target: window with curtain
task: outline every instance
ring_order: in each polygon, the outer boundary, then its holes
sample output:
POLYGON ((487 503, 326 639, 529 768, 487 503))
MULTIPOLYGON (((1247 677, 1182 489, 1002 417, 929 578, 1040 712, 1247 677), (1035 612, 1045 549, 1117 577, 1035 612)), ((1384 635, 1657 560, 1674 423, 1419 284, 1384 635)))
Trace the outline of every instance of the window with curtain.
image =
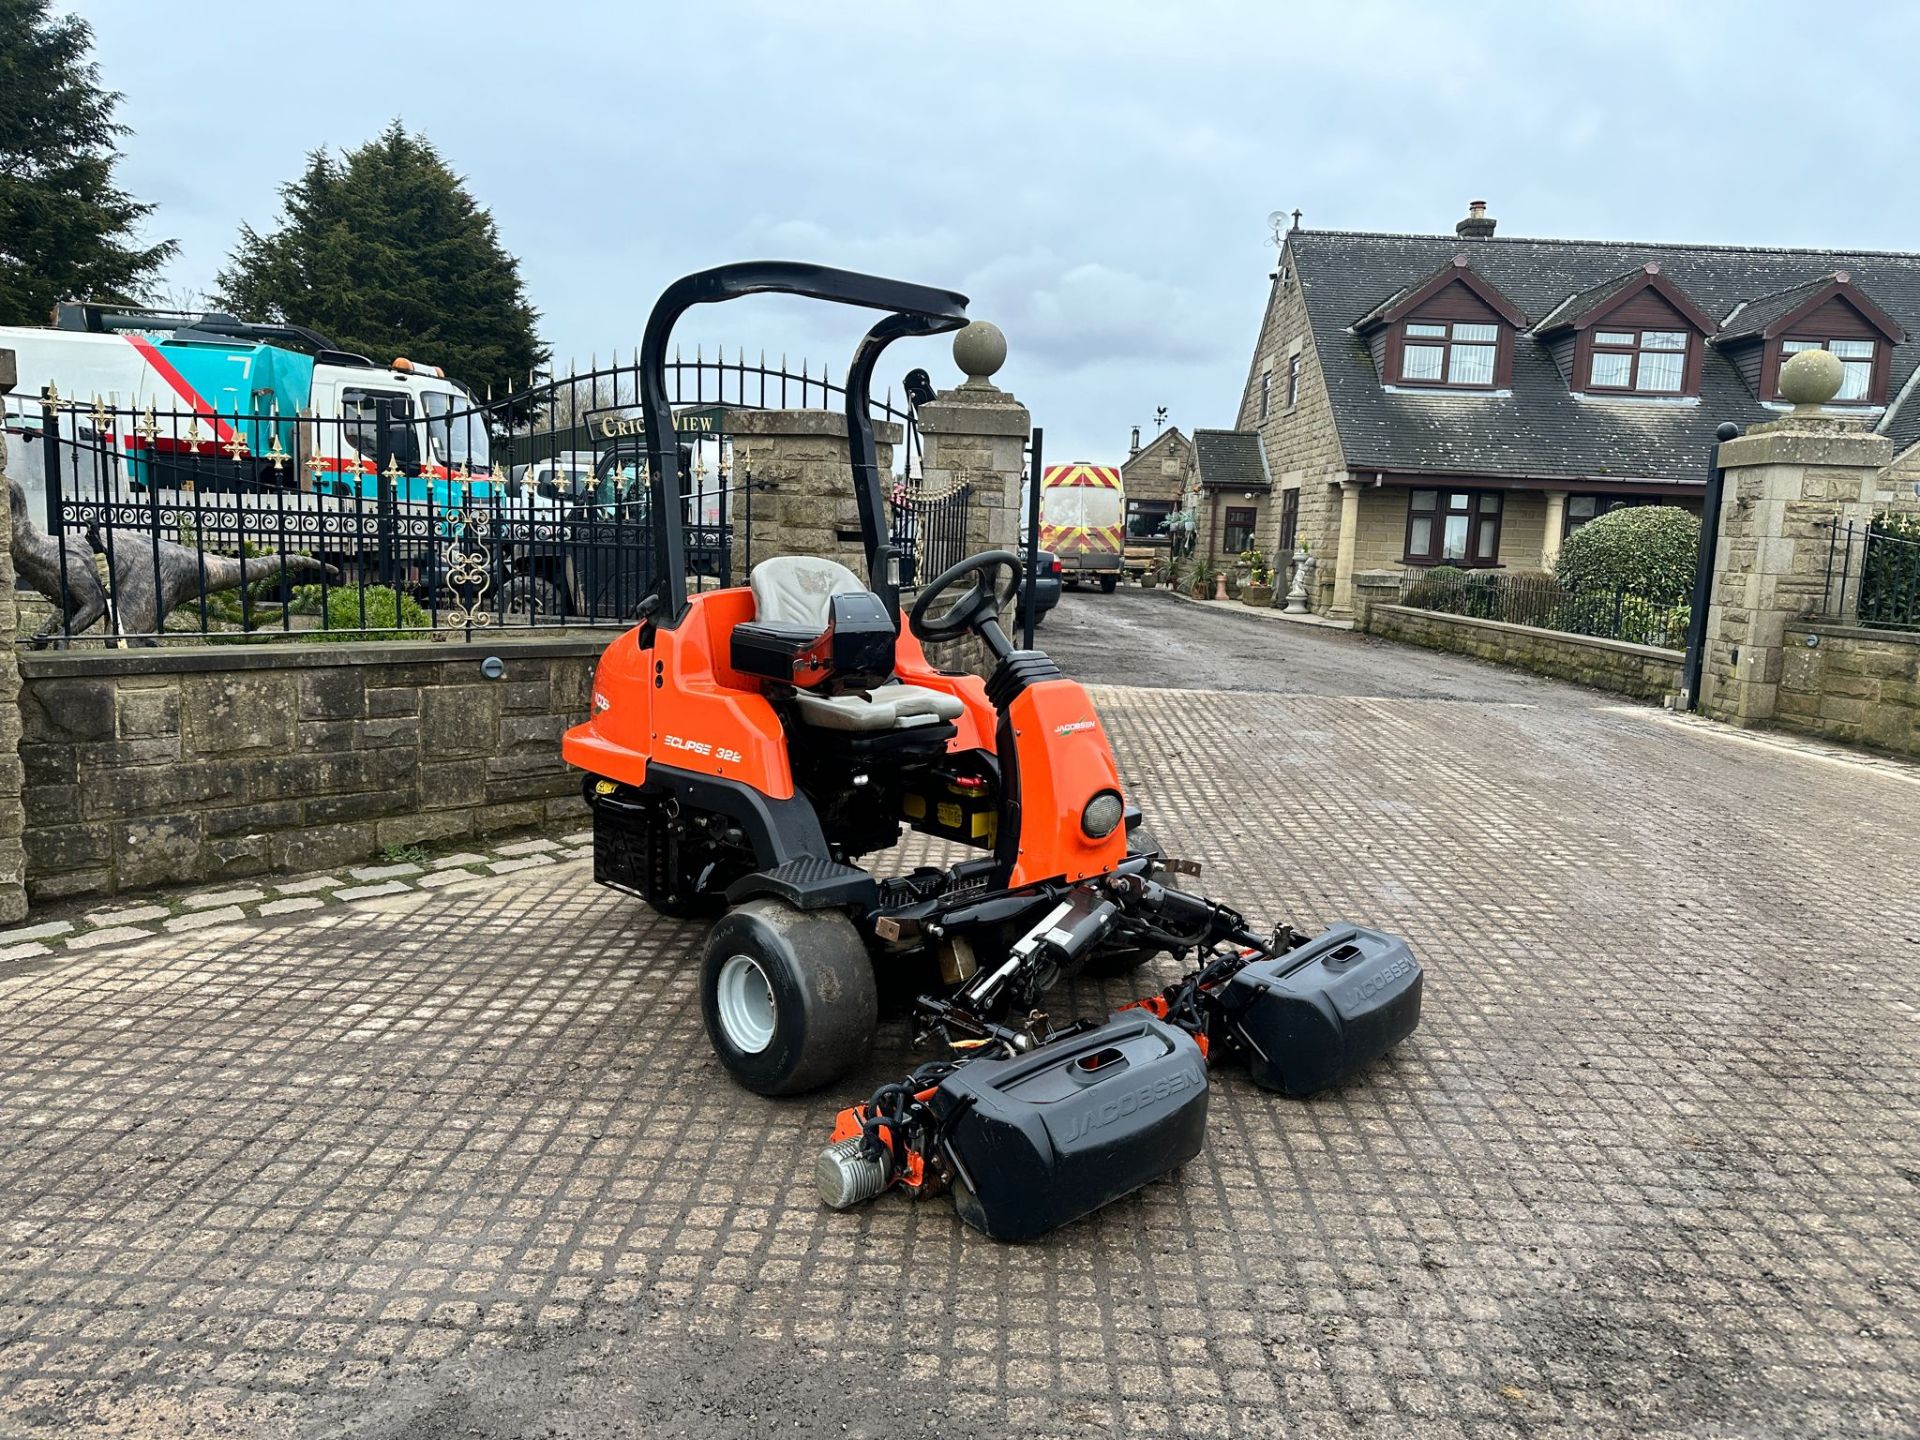
POLYGON ((1503 496, 1500 491, 1434 490, 1411 490, 1404 559, 1406 563, 1490 566, 1498 562, 1503 496))
POLYGON ((1661 395, 1683 394, 1690 336, 1686 331, 1642 329, 1594 331, 1592 342, 1589 388, 1593 390, 1661 395))
POLYGON ((1860 403, 1869 400, 1871 394, 1876 342, 1869 340, 1841 340, 1789 339, 1782 342, 1781 353, 1782 366, 1793 354, 1806 350, 1826 349, 1842 362, 1843 377, 1841 387, 1834 398, 1837 403, 1860 403))
POLYGON ((1400 378, 1405 383, 1484 388, 1492 387, 1495 378, 1500 332, 1499 325, 1461 322, 1408 322, 1403 327, 1400 378))
POLYGON ((1257 507, 1237 507, 1226 507, 1224 514, 1223 552, 1230 555, 1237 555, 1251 547, 1256 526, 1257 507))

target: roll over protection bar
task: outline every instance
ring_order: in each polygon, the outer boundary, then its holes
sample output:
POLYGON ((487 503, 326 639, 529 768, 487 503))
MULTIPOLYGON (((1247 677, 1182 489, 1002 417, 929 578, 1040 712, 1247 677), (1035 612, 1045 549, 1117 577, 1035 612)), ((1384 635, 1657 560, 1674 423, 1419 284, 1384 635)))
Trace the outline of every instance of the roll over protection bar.
POLYGON ((655 586, 661 599, 656 623, 671 629, 687 609, 678 445, 665 384, 667 345, 676 322, 690 307, 762 293, 780 293, 892 312, 870 330, 857 347, 845 383, 849 454, 872 588, 891 609, 897 609, 897 565, 887 533, 870 404, 871 377, 882 352, 894 339, 945 333, 967 325, 967 297, 956 292, 801 262, 758 261, 725 265, 685 276, 669 285, 656 302, 644 330, 640 354, 640 396, 654 497, 655 586))

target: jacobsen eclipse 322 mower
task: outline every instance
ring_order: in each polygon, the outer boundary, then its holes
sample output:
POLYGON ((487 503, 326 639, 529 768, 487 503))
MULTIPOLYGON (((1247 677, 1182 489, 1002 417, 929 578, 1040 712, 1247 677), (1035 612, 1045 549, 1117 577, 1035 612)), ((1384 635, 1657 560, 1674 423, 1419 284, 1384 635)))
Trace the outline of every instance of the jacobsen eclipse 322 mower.
POLYGON ((596 671, 591 718, 565 735, 565 759, 585 772, 595 831, 595 877, 674 917, 714 915, 699 982, 706 1025, 719 1059, 740 1084, 765 1096, 798 1093, 834 1081, 862 1058, 877 1021, 876 967, 926 979, 912 1010, 916 1040, 942 1044, 942 1055, 844 1112, 816 1168, 824 1199, 843 1208, 897 1186, 915 1195, 951 1190, 962 1218, 995 1238, 1029 1239, 1083 1215, 1185 1164, 1201 1147, 1208 1095, 1207 1060, 1240 1058, 1258 1085, 1300 1096, 1345 1078, 1407 1036, 1418 1022, 1422 971, 1402 940, 1347 924, 1307 937, 1284 925, 1260 934, 1230 907, 1187 893, 1125 796, 1109 743, 1087 694, 1042 652, 1015 650, 998 622, 1022 578, 1016 555, 994 550, 964 560, 923 586, 901 625, 898 556, 889 540, 868 397, 875 362, 894 339, 953 331, 967 322, 963 295, 803 264, 767 262, 720 267, 674 282, 653 308, 639 357, 650 470, 657 584, 639 625, 609 646, 596 671), (833 560, 781 556, 755 565, 748 586, 687 595, 683 574, 680 461, 664 379, 669 331, 691 305, 778 291, 887 312, 859 344, 844 385, 850 460, 867 561, 866 582, 833 560), (1104 1019, 1053 1024, 1038 1006, 1049 986, 1089 965, 1119 968, 1166 951, 1197 961, 1183 980, 1104 1019), (856 862, 897 842, 903 825, 980 851, 950 868, 879 877, 856 862), (922 646, 975 636, 996 661, 988 680, 933 668, 922 646))

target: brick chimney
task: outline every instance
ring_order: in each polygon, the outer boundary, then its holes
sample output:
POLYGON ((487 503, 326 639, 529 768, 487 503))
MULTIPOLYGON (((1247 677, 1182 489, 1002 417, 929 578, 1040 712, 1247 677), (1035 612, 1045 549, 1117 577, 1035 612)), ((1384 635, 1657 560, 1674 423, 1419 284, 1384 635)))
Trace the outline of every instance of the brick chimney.
POLYGON ((1468 215, 1456 224, 1456 234, 1463 239, 1487 239, 1494 235, 1497 221, 1486 214, 1487 202, 1483 200, 1471 200, 1468 215))

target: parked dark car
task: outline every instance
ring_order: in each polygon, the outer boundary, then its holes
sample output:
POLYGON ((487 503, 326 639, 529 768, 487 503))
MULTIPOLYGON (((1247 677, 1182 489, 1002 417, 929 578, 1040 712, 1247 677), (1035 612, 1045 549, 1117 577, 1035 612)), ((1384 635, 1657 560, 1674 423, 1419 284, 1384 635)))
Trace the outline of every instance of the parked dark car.
MULTIPOLYGON (((1063 565, 1057 556, 1048 550, 1037 551, 1035 574, 1031 588, 1034 602, 1034 624, 1037 629, 1043 622, 1046 615, 1059 603, 1063 588, 1063 565)), ((1028 585, 1023 582, 1016 605, 1016 623, 1024 625, 1027 612, 1028 585)))

